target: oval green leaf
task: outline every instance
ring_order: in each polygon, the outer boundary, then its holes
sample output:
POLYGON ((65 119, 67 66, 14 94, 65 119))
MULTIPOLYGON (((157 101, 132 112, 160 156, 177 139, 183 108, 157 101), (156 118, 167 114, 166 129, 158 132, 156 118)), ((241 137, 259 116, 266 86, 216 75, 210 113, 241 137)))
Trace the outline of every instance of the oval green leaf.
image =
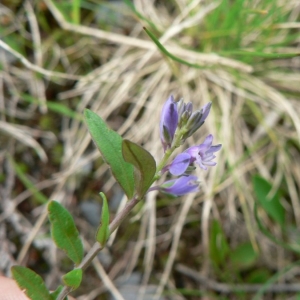
POLYGON ((156 163, 152 155, 146 150, 140 146, 128 140, 124 140, 122 146, 122 150, 124 159, 128 162, 135 166, 138 172, 135 172, 135 178, 138 195, 142 198, 152 184, 153 180, 156 170, 156 163))
POLYGON ((48 210, 49 214, 48 216, 51 223, 51 231, 52 237, 58 248, 62 249, 73 262, 78 265, 82 261, 84 251, 82 242, 79 236, 79 233, 75 225, 73 218, 69 212, 59 203, 55 201, 51 201, 48 206, 48 210))
POLYGON ((42 299, 47 300, 51 300, 51 296, 48 290, 45 285, 43 280, 40 276, 30 269, 25 267, 19 266, 13 266, 11 269, 13 277, 16 281, 21 290, 25 290, 26 295, 32 300, 40 300, 42 299))
POLYGON ((74 269, 63 276, 62 279, 65 285, 71 287, 73 291, 74 290, 77 289, 80 285, 82 280, 82 276, 83 272, 82 269, 74 269))
POLYGON ((268 181, 263 178, 259 176, 253 176, 252 180, 253 184, 254 192, 260 204, 264 209, 269 216, 275 221, 278 222, 283 228, 285 221, 285 210, 280 201, 279 193, 277 191, 270 199, 269 194, 272 189, 272 186, 268 181))
POLYGON ((118 133, 108 128, 105 122, 95 113, 87 109, 86 109, 84 113, 85 118, 88 129, 91 135, 93 140, 100 151, 105 161, 110 167, 113 175, 124 191, 128 198, 132 198, 134 193, 134 183, 133 166, 129 163, 124 161, 122 154, 122 143, 123 139, 118 133))
POLYGON ((250 242, 246 242, 237 246, 235 249, 230 252, 230 256, 229 258, 230 262, 236 269, 240 270, 249 268, 253 266, 256 261, 258 254, 253 248, 252 244, 250 242))
POLYGON ((101 192, 100 194, 103 200, 102 211, 101 218, 101 222, 96 235, 96 240, 103 246, 105 246, 106 242, 108 239, 110 234, 109 227, 109 209, 107 201, 107 199, 104 193, 101 192))

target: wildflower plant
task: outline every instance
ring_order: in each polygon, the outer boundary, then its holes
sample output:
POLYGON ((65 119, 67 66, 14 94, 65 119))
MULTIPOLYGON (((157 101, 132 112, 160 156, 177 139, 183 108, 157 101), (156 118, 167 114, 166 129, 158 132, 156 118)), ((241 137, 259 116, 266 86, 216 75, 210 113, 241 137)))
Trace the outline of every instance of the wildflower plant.
POLYGON ((183 99, 176 102, 171 95, 164 104, 160 121, 160 136, 164 155, 158 164, 148 151, 137 144, 123 138, 116 132, 108 128, 102 118, 95 113, 87 109, 84 114, 87 127, 94 142, 100 151, 104 160, 109 166, 113 175, 122 188, 128 199, 126 206, 117 214, 110 224, 110 217, 108 203, 104 193, 100 193, 103 200, 101 220, 99 227, 96 233, 96 241, 90 250, 85 255, 82 241, 72 216, 61 204, 55 201, 50 201, 48 205, 48 213, 51 226, 52 237, 58 248, 62 249, 74 263, 74 269, 69 272, 62 277, 63 285, 59 286, 53 293, 48 290, 40 276, 30 269, 20 266, 13 266, 12 273, 14 278, 30 299, 37 300, 43 299, 56 300, 62 300, 72 291, 79 287, 85 269, 91 262, 98 252, 104 248, 109 237, 134 208, 136 204, 143 200, 146 194, 154 190, 175 196, 181 196, 199 191, 199 182, 197 176, 191 174, 197 166, 206 171, 208 167, 216 165, 215 158, 215 153, 221 149, 221 145, 212 145, 213 137, 210 133, 201 144, 190 147, 170 160, 173 153, 178 148, 203 125, 211 110, 211 103, 206 104, 200 109, 194 111, 192 102, 184 103, 183 99), (176 177, 160 183, 161 176, 167 172, 176 177), (157 180, 158 184, 153 186, 157 180))

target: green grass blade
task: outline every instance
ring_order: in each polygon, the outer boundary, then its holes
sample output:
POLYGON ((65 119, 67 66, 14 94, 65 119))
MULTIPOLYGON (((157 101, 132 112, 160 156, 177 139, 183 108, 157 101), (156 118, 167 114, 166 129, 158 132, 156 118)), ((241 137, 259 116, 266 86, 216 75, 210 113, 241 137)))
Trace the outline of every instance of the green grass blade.
POLYGON ((152 40, 157 46, 162 53, 171 59, 182 64, 195 68, 202 69, 204 69, 204 67, 197 64, 194 64, 186 61, 172 54, 168 51, 166 49, 158 40, 154 35, 154 34, 150 32, 147 28, 143 27, 145 31, 152 40))
POLYGON ((150 20, 142 15, 136 8, 133 3, 129 0, 123 0, 124 2, 136 16, 140 19, 144 21, 152 28, 157 31, 158 31, 158 30, 155 24, 150 20))
POLYGON ((80 22, 80 8, 81 0, 73 0, 72 3, 72 20, 74 24, 79 24, 80 22))
POLYGON ((18 164, 19 163, 15 162, 11 157, 11 162, 13 166, 17 176, 26 188, 26 189, 31 191, 36 200, 41 204, 44 204, 48 202, 48 198, 35 187, 34 182, 33 184, 31 180, 29 180, 26 174, 18 164))
MULTIPOLYGON (((75 119, 82 121, 83 119, 82 115, 71 109, 67 106, 65 104, 52 101, 47 101, 46 103, 47 107, 49 110, 70 118, 75 119)), ((22 94, 22 99, 30 103, 40 104, 40 100, 31 96, 31 95, 26 94, 22 94)))
POLYGON ((256 220, 258 226, 260 231, 273 242, 278 245, 286 249, 294 252, 300 254, 300 249, 299 249, 281 241, 280 241, 273 236, 263 225, 259 218, 257 208, 257 204, 255 204, 254 209, 255 220, 256 220))

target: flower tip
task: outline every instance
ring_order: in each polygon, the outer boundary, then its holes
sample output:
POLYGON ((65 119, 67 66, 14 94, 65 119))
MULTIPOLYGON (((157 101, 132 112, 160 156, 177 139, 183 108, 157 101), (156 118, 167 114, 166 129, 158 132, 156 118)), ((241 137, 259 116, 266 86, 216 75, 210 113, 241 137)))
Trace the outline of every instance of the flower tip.
POLYGON ((173 139, 178 123, 178 119, 177 104, 174 100, 174 99, 173 95, 170 95, 163 107, 161 116, 160 125, 160 137, 165 151, 168 147, 170 147, 171 146, 173 139))
POLYGON ((205 122, 205 121, 208 116, 209 115, 212 104, 212 102, 208 102, 208 103, 204 105, 201 109, 202 116, 200 122, 205 122))
POLYGON ((175 97, 171 94, 167 100, 167 102, 175 102, 174 98, 175 97))

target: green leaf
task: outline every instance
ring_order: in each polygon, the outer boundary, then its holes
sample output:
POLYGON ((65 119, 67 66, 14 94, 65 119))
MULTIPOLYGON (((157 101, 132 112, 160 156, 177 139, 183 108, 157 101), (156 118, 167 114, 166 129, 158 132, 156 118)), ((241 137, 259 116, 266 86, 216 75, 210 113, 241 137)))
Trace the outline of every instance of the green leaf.
POLYGON ((153 182, 153 178, 155 174, 156 170, 156 164, 154 159, 150 153, 140 146, 128 140, 124 140, 122 146, 122 150, 124 159, 128 162, 135 166, 138 171, 139 172, 135 172, 135 180, 137 187, 138 196, 143 197, 153 182))
POLYGON ((84 114, 88 129, 96 145, 102 154, 103 158, 106 162, 111 168, 113 175, 123 189, 128 198, 132 198, 134 193, 134 183, 133 166, 130 164, 124 161, 122 154, 122 143, 123 139, 118 133, 108 128, 105 122, 95 113, 87 109, 86 109, 84 114))
POLYGON ((96 235, 96 240, 103 246, 105 246, 106 242, 109 237, 110 233, 109 228, 109 210, 107 201, 106 197, 104 193, 100 193, 101 196, 103 200, 102 211, 101 218, 101 222, 96 235))
POLYGON ((235 249, 234 250, 230 252, 230 260, 233 265, 240 270, 241 269, 248 268, 254 264, 256 260, 258 255, 254 250, 252 245, 250 242, 246 242, 248 243, 241 244, 235 249))
POLYGON ((269 270, 261 268, 251 271, 250 273, 247 277, 246 282, 247 280, 247 283, 255 284, 256 283, 265 283, 271 276, 271 274, 269 270))
POLYGON ((51 298, 52 300, 56 300, 58 296, 63 288, 63 286, 62 285, 58 286, 58 288, 53 292, 51 292, 51 298))
POLYGON ((229 252, 229 247, 224 233, 221 227, 221 226, 217 220, 214 220, 211 227, 210 234, 209 247, 209 251, 210 257, 213 263, 217 266, 219 266, 223 264, 229 252))
POLYGON ((51 225, 51 231, 52 237, 56 244, 58 248, 64 250, 69 258, 78 265, 81 261, 83 257, 84 252, 82 242, 80 238, 72 216, 62 205, 55 201, 51 201, 48 206, 49 218, 51 225))
POLYGON ((279 193, 277 192, 271 197, 273 198, 269 198, 269 194, 272 189, 272 185, 266 180, 263 178, 259 176, 253 176, 252 180, 253 182, 254 192, 259 202, 264 209, 267 213, 273 220, 277 222, 283 227, 285 222, 285 212, 284 208, 280 202, 280 200, 279 193))
POLYGON ((40 276, 30 269, 25 267, 19 266, 14 266, 11 268, 12 274, 17 283, 20 288, 20 289, 25 290, 26 295, 32 300, 52 300, 49 292, 45 285, 43 280, 40 276))
POLYGON ((65 285, 73 288, 71 289, 73 290, 77 289, 80 285, 82 280, 82 276, 83 272, 82 269, 74 269, 63 276, 62 279, 65 285))

